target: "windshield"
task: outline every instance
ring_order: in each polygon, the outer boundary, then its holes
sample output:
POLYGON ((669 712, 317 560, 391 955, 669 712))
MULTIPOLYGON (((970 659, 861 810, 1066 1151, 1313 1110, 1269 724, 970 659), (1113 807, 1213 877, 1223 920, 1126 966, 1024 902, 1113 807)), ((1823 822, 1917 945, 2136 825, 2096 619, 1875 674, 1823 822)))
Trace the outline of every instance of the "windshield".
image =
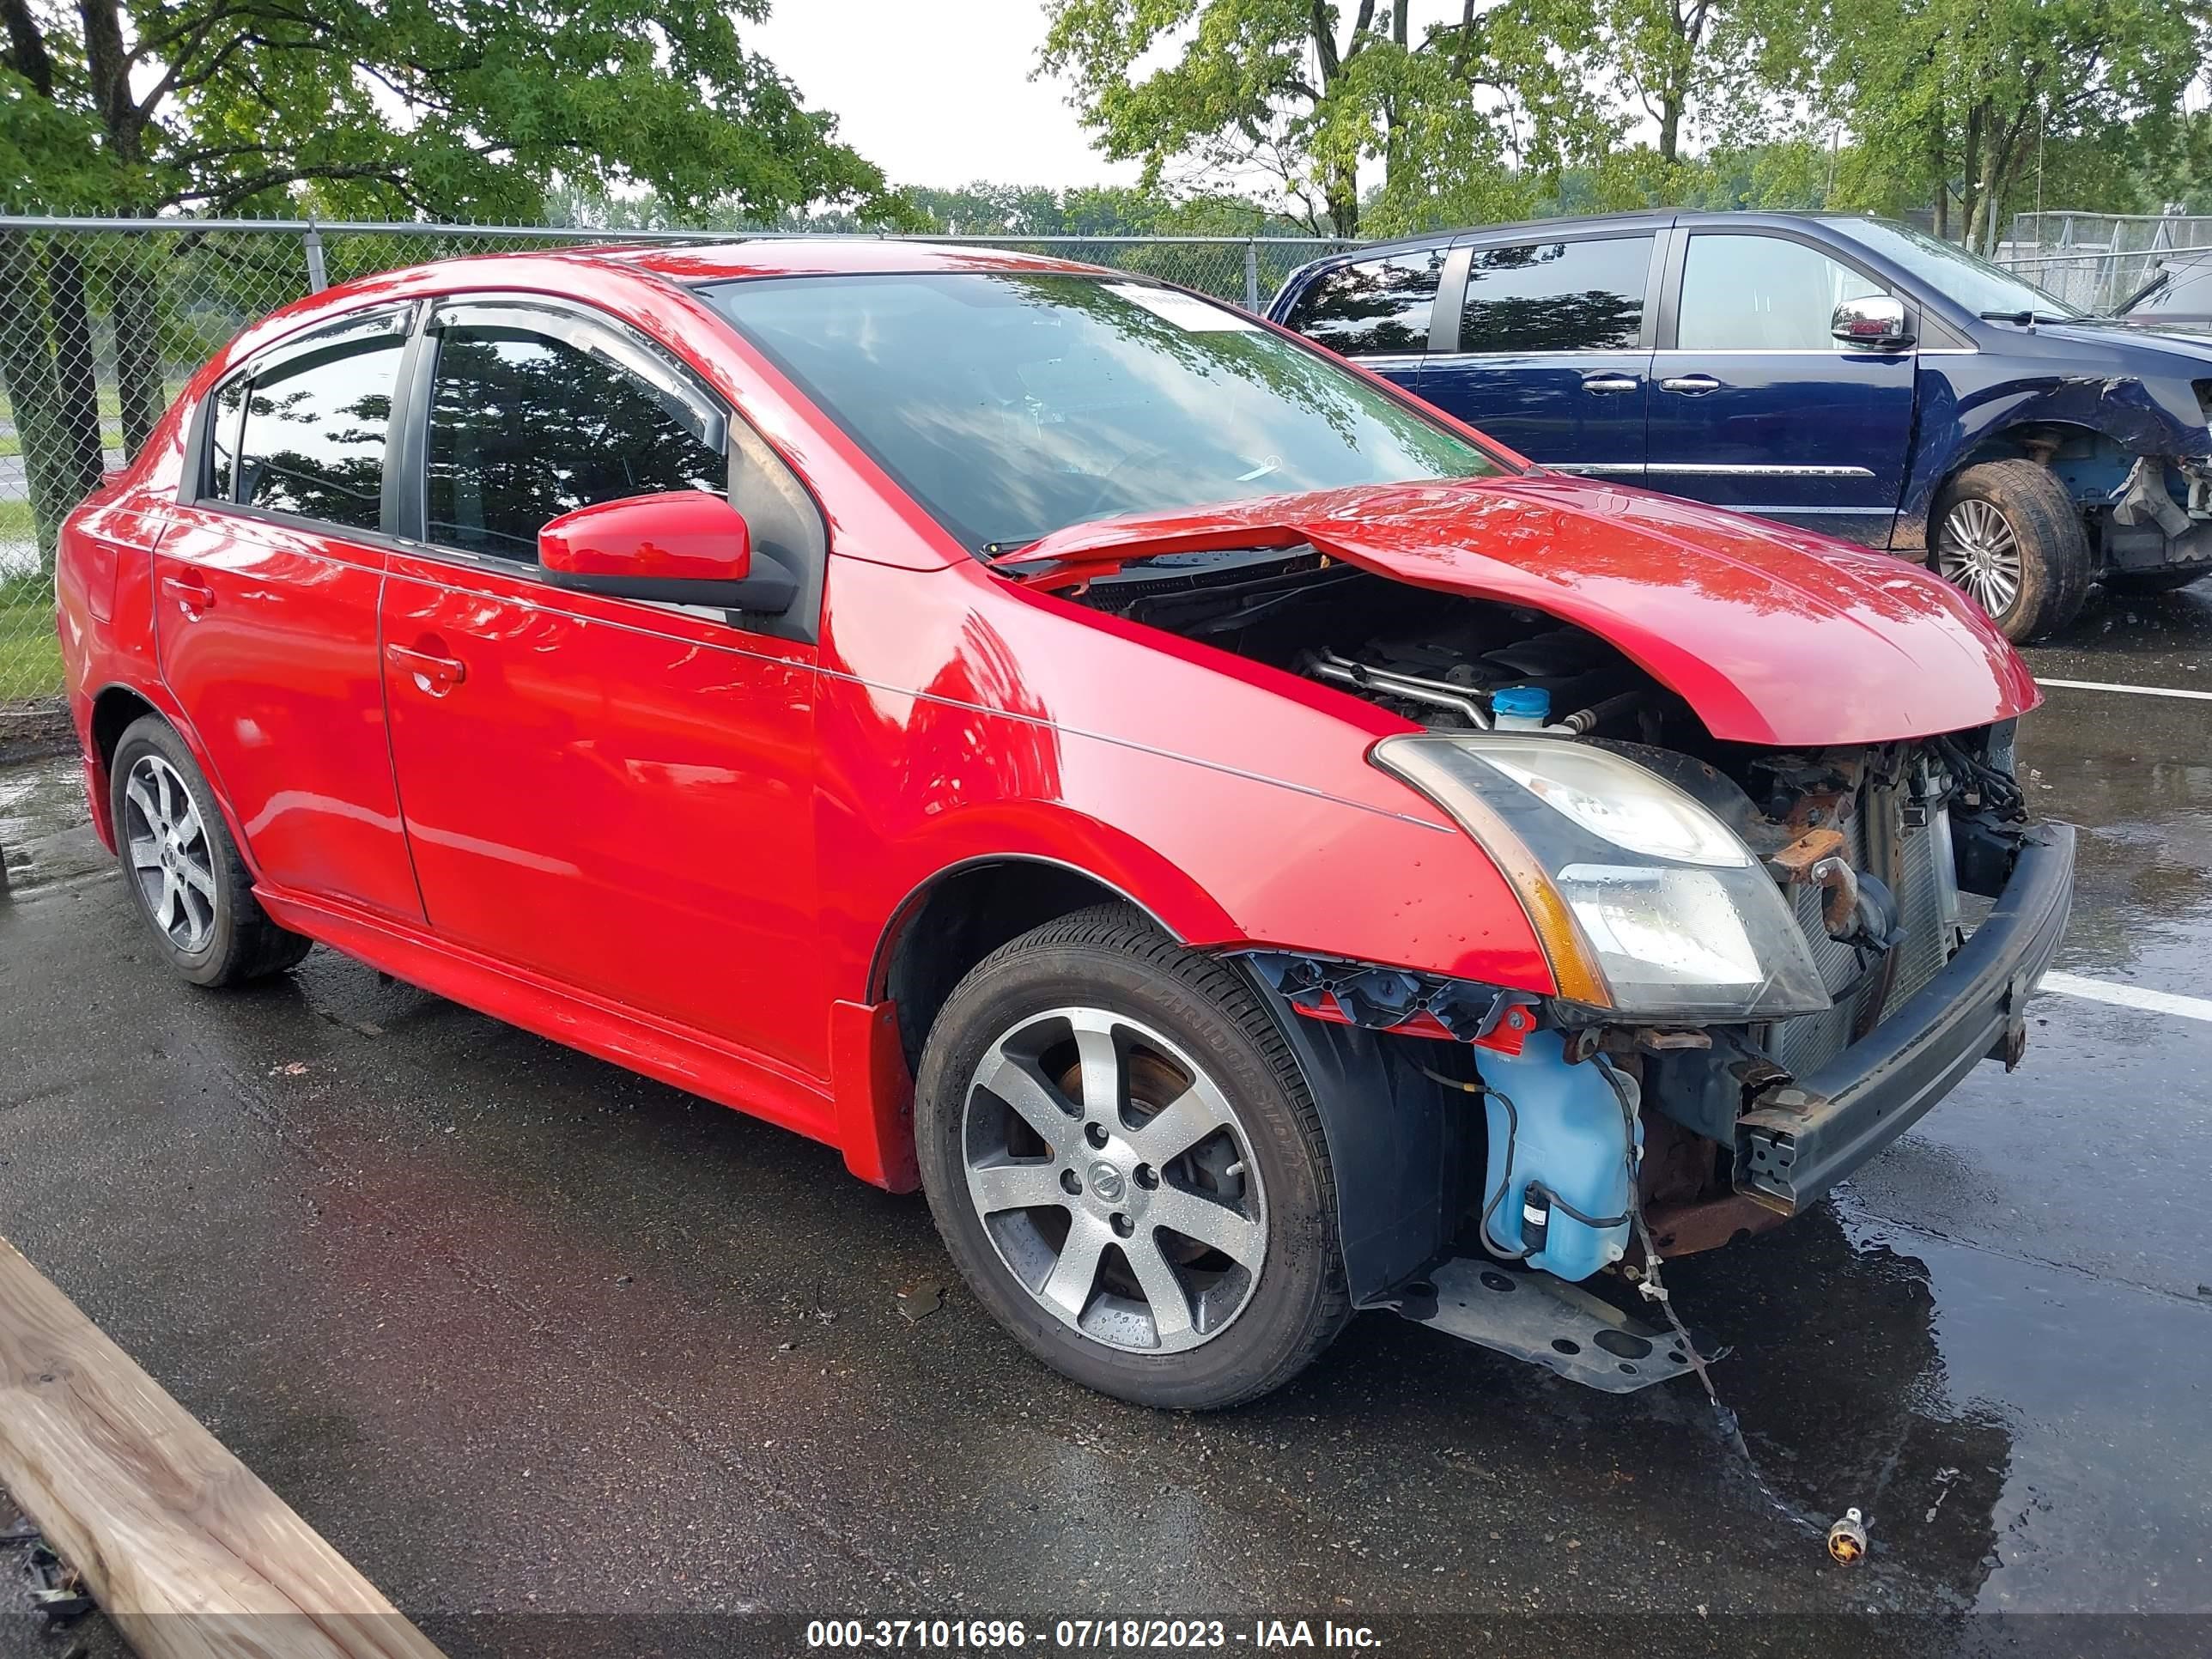
POLYGON ((2015 275, 1955 246, 1904 225, 1882 221, 1850 219, 1829 222, 1834 230, 1885 256, 1972 312, 2033 313, 2043 316, 2072 318, 2085 315, 2082 310, 2015 275))
POLYGON ((1352 485, 1497 473, 1502 464, 1315 350, 1269 332, 1245 313, 1165 288, 1073 273, 972 273, 758 279, 720 285, 702 292, 955 537, 979 553, 1017 548, 1064 526, 1106 516, 1352 485))

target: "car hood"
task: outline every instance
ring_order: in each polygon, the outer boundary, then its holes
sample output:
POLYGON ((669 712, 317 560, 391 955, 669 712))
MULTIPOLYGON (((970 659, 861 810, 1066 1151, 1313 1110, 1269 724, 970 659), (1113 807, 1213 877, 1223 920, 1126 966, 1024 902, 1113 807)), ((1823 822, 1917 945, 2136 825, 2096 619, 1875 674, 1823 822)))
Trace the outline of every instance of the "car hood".
POLYGON ((1716 738, 1790 747, 1881 742, 1968 728, 2024 713, 2040 699, 2032 674, 1996 629, 1956 590, 1905 561, 1750 518, 1647 492, 1538 471, 1516 476, 1359 487, 1102 520, 1063 529, 994 562, 1023 566, 1023 580, 1056 586, 1139 558, 1180 552, 1299 544, 1397 580, 1449 592, 1526 605, 1601 635, 1690 703, 1716 738))
MULTIPOLYGON (((2057 341, 2076 346, 2116 349, 2142 360, 2135 366, 2146 373, 2158 372, 2151 360, 2154 355, 2182 360, 2186 372, 2193 375, 2212 362, 2212 342, 2202 331, 2202 325, 2158 323, 2120 316, 2079 322, 2039 323, 2034 332, 2045 342, 2057 341)), ((2175 372, 2169 364, 2166 372, 2175 372)))

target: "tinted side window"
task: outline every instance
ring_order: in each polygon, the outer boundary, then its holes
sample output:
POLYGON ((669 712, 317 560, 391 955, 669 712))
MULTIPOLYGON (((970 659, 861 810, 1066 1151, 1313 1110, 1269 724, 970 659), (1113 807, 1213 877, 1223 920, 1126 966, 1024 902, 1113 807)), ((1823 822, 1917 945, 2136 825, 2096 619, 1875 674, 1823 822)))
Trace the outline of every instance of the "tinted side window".
POLYGON ((1310 285, 1291 310, 1288 326, 1340 355, 1421 353, 1427 349, 1433 301, 1439 286, 1444 250, 1437 249, 1361 262, 1329 270, 1310 285))
POLYGON ((728 478, 726 454, 696 436, 691 422, 663 392, 607 360, 564 341, 522 328, 456 323, 441 330, 427 436, 427 529, 431 540, 468 550, 535 562, 538 532, 550 520, 583 505, 671 490, 724 491, 728 478))
POLYGON ((1627 349, 1638 344, 1653 239, 1644 236, 1480 249, 1472 255, 1460 329, 1460 349, 1477 353, 1627 349))
MULTIPOLYGON (((238 462, 237 501, 351 528, 373 529, 379 526, 386 444, 403 340, 386 317, 335 331, 325 343, 252 375, 238 462)), ((219 470, 227 460, 218 447, 215 459, 219 470)))
POLYGON ((1685 263, 1677 343, 1683 349, 1834 350, 1830 328, 1834 306, 1844 300, 1885 293, 1887 289, 1809 246, 1780 238, 1745 234, 1693 234, 1690 240, 1685 263))

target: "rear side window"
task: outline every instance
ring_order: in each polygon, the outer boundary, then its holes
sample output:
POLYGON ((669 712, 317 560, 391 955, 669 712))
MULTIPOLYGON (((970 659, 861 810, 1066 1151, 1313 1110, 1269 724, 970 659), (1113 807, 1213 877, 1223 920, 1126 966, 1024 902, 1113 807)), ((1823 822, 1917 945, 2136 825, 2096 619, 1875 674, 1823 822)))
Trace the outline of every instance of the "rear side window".
POLYGON ((690 489, 722 492, 727 486, 726 452, 703 441, 687 410, 665 392, 605 358, 561 338, 517 326, 456 322, 441 329, 427 435, 427 525, 429 539, 450 547, 535 563, 538 531, 551 520, 584 505, 654 493, 690 489))
MULTIPOLYGON (((252 374, 236 463, 236 501, 356 530, 378 528, 388 436, 404 337, 388 314, 339 327, 307 349, 252 374)), ((223 450, 223 401, 219 399, 213 439, 211 489, 218 496, 229 495, 229 461, 223 450)))
POLYGON ((1328 270, 1310 285, 1292 308, 1288 326, 1342 356, 1421 353, 1426 351, 1435 297, 1438 290, 1444 250, 1435 249, 1359 262, 1328 270))
POLYGON ((1678 345, 1680 349, 1833 350, 1838 348, 1831 332, 1833 310, 1840 301, 1887 293, 1887 289, 1811 246, 1780 237, 1743 234, 1694 234, 1690 239, 1685 264, 1678 325, 1678 345))
POLYGON ((1653 239, 1645 235, 1480 249, 1472 255, 1461 319, 1459 347, 1462 352, 1493 354, 1632 349, 1639 343, 1653 239))

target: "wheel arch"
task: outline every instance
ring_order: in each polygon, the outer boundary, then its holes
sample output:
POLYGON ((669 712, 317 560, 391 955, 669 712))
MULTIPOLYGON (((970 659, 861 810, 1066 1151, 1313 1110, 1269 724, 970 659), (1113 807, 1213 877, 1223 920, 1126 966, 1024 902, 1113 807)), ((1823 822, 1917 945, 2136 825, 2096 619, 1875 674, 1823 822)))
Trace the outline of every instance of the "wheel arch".
POLYGON ((1040 854, 1008 852, 970 856, 945 866, 918 884, 895 909, 882 931, 868 970, 866 1001, 891 1003, 897 1010, 900 1041, 909 1068, 916 1068, 931 1025, 953 989, 974 966, 1000 945, 1049 921, 1101 903, 1121 903, 1137 910, 1167 936, 1182 944, 1186 939, 1156 910, 1120 885, 1073 862, 1040 854))
POLYGON ((177 734, 207 780, 232 839, 249 872, 258 880, 258 865, 210 757, 183 711, 157 689, 115 681, 101 688, 92 698, 87 728, 89 745, 85 757, 88 799, 96 831, 111 854, 118 850, 111 805, 112 758, 125 731, 140 718, 150 714, 162 720, 177 734))

